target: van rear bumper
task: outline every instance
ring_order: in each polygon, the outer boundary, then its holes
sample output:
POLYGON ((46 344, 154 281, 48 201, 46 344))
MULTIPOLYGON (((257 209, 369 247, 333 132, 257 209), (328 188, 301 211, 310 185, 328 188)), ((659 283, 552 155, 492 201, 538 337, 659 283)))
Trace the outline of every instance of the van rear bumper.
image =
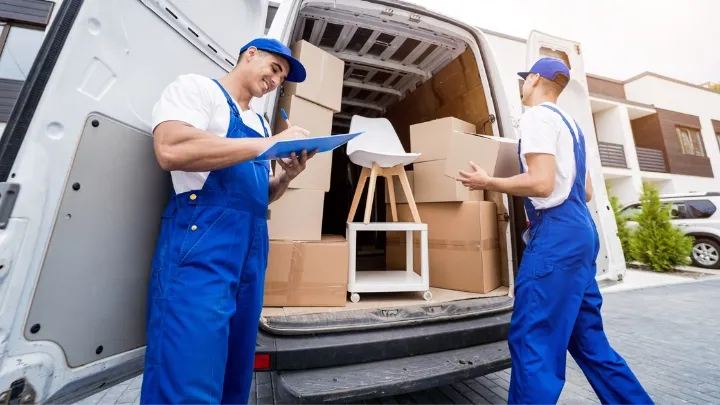
POLYGON ((382 361, 328 368, 283 372, 271 372, 274 402, 278 403, 309 404, 347 402, 394 395, 418 391, 461 381, 506 369, 510 366, 510 355, 507 340, 448 351, 382 361))

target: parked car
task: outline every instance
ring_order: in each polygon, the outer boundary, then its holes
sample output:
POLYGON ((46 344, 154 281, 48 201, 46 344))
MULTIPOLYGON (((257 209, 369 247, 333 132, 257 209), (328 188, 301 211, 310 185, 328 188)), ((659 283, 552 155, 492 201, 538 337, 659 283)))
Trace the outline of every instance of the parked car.
MULTIPOLYGON (((672 224, 683 230, 685 234, 694 238, 693 250, 691 257, 693 265, 708 269, 720 269, 720 214, 718 210, 720 203, 720 192, 702 192, 685 194, 661 195, 660 200, 665 205, 673 205, 670 212, 672 224)), ((641 211, 641 203, 633 203, 621 209, 621 215, 629 219, 627 224, 630 229, 634 229, 639 225, 634 219, 641 211)))

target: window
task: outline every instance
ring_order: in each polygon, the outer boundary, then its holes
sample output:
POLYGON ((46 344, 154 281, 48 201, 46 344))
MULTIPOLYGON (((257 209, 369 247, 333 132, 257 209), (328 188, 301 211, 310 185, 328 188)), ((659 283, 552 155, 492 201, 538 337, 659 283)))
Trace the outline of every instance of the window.
POLYGON ((639 204, 635 204, 627 207, 622 210, 621 209, 620 215, 625 218, 629 220, 634 220, 636 216, 640 214, 641 212, 641 207, 639 204))
POLYGON ((676 127, 676 130, 682 153, 686 155, 702 156, 706 156, 704 149, 700 131, 696 129, 681 127, 676 127))
POLYGON ((682 202, 673 202, 668 204, 672 205, 671 206, 670 213, 670 219, 672 220, 681 219, 685 219, 689 218, 686 205, 682 202))
POLYGON ((267 17, 266 15, 265 31, 265 35, 267 35, 271 26, 273 20, 277 12, 279 7, 277 4, 273 4, 273 2, 271 2, 268 8, 267 17))
POLYGON ((711 217, 716 211, 716 207, 711 201, 707 200, 694 200, 688 201, 686 203, 693 218, 703 219, 711 217))
POLYGON ((43 41, 44 33, 42 29, 33 28, 17 25, 4 24, 2 28, 2 34, 0 34, 0 79, 6 79, 24 81, 27 77, 43 41))

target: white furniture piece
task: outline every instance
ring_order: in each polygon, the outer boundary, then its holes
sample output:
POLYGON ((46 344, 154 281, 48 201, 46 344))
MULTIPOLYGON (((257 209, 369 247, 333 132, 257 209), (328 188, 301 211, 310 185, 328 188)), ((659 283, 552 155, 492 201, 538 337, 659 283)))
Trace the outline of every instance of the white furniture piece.
POLYGON ((360 293, 395 292, 424 292, 423 298, 428 301, 432 299, 432 295, 429 289, 428 238, 428 225, 408 222, 393 222, 391 223, 348 223, 346 237, 349 243, 349 261, 348 290, 351 294, 351 302, 356 303, 360 301, 360 293), (406 270, 402 271, 385 270, 381 271, 356 271, 357 245, 357 231, 406 231, 406 270), (420 232, 420 247, 421 275, 415 274, 413 259, 413 232, 420 232))
POLYGON ((370 179, 363 223, 369 224, 371 211, 375 190, 377 176, 385 177, 388 185, 393 221, 397 222, 397 209, 395 201, 394 184, 392 176, 399 176, 405 194, 416 224, 421 222, 404 167, 404 166, 412 163, 421 155, 417 153, 406 153, 391 123, 386 118, 371 118, 355 115, 351 118, 350 133, 362 131, 366 132, 347 143, 347 153, 350 161, 363 168, 355 192, 347 221, 349 223, 353 222, 366 181, 370 179))

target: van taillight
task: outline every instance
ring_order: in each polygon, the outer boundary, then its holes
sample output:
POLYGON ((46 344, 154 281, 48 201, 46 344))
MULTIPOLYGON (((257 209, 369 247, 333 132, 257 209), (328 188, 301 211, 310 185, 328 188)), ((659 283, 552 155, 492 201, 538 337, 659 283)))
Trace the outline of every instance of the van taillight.
POLYGON ((254 365, 254 370, 266 370, 270 369, 270 355, 268 354, 263 354, 257 353, 259 354, 255 354, 254 365))

